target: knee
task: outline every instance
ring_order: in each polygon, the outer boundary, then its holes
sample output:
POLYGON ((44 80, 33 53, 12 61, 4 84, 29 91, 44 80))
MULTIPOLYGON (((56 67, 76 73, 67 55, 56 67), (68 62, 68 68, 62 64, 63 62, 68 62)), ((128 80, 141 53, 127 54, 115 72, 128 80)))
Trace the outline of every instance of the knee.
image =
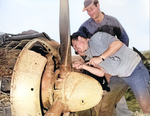
POLYGON ((142 109, 144 114, 150 114, 150 107, 149 106, 147 107, 143 109, 142 109))
POLYGON ((150 114, 150 102, 148 105, 144 105, 142 108, 143 113, 146 114, 150 114))

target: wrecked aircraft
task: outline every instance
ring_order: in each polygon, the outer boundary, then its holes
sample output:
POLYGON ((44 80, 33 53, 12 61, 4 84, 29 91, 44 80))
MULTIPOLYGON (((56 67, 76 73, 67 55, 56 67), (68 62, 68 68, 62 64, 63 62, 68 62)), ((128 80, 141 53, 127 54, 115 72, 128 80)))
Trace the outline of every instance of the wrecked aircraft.
MULTIPOLYGON (((68 2, 65 0, 61 0, 60 4, 60 44, 55 41, 49 37, 46 33, 39 33, 35 31, 31 30, 17 35, 4 33, 5 34, 0 35, 0 89, 0 116, 24 116, 28 115, 33 116, 48 116, 48 113, 53 113, 57 116, 60 116, 64 111, 64 114, 68 112, 76 112, 88 109, 94 106, 99 103, 104 92, 99 82, 91 77, 80 73, 74 72, 71 67, 71 51, 69 26, 69 17, 68 2), (61 102, 58 106, 56 103, 56 101, 61 102)), ((149 59, 144 55, 143 61, 150 72, 150 66, 149 59)))

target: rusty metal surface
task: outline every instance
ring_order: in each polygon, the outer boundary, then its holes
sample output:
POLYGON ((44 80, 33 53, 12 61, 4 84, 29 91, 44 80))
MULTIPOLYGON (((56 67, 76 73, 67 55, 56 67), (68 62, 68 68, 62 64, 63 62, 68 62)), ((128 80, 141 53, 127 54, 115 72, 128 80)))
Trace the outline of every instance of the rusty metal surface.
POLYGON ((64 66, 60 69, 63 69, 63 71, 66 70, 71 70, 71 52, 70 37, 70 29, 69 14, 69 5, 68 0, 60 0, 60 14, 59 23, 60 27, 59 25, 60 33, 60 40, 61 50, 60 48, 61 56, 61 66, 64 66))
POLYGON ((22 49, 26 44, 29 40, 22 40, 20 41, 8 41, 3 43, 3 45, 0 45, 0 81, 1 79, 0 85, 2 85, 1 88, 2 86, 0 93, 0 116, 11 116, 11 111, 10 94, 10 84, 13 71, 14 66, 16 62, 17 58, 20 53, 22 49))
POLYGON ((46 58, 39 54, 33 51, 29 50, 29 48, 33 45, 29 43, 30 44, 27 44, 20 54, 16 62, 13 72, 11 86, 11 92, 10 96, 11 104, 11 108, 12 116, 23 116, 30 115, 35 116, 39 115, 40 116, 42 115, 40 105, 40 92, 39 94, 40 88, 40 82, 42 73, 47 60, 46 59, 46 58), (29 106, 30 103, 30 108, 29 106))
MULTIPOLYGON (((37 38, 39 39, 34 39, 29 42, 23 49, 18 57, 18 58, 15 65, 12 77, 11 88, 11 92, 10 96, 11 104, 12 110, 11 108, 12 114, 14 116, 24 116, 28 115, 37 116, 37 115, 41 116, 42 114, 41 110, 40 97, 40 87, 41 79, 43 72, 45 66, 47 61, 47 58, 43 56, 39 53, 35 52, 36 51, 30 50, 38 43, 40 43, 45 49, 45 51, 47 54, 54 55, 56 60, 60 61, 60 58, 58 49, 54 49, 47 41, 47 40, 40 38, 41 39, 37 38)), ((53 43, 52 41, 51 45, 53 43)))
POLYGON ((102 97, 103 93, 102 87, 99 83, 98 81, 91 77, 87 75, 81 73, 73 72, 69 72, 66 74, 66 78, 62 79, 64 80, 62 82, 61 79, 58 79, 55 84, 54 96, 54 100, 57 101, 59 101, 65 105, 64 111, 76 112, 79 111, 85 110, 90 108, 93 107, 99 103, 102 97))
POLYGON ((41 115, 40 100, 40 92, 39 94, 40 88, 40 82, 42 73, 46 62, 46 58, 35 52, 30 50, 24 50, 17 60, 14 70, 12 78, 11 90, 11 94, 10 98, 11 102, 11 106, 12 116, 18 116, 23 115, 21 116, 30 115, 34 116, 37 115, 41 115), (30 103, 30 108, 29 106, 30 103))
POLYGON ((49 40, 51 40, 51 39, 45 32, 39 33, 33 30, 34 31, 30 30, 26 32, 25 31, 21 33, 23 34, 16 34, 18 35, 10 34, 5 34, 7 33, 0 35, 0 44, 4 45, 3 44, 6 42, 4 41, 19 41, 24 40, 37 38, 41 37, 46 38, 49 40))
POLYGON ((4 44, 1 48, 0 46, 0 78, 5 77, 11 77, 12 75, 13 69, 18 56, 21 51, 21 48, 25 47, 23 46, 30 40, 21 40, 23 41, 18 42, 20 41, 16 41, 6 42, 5 45, 4 44))
MULTIPOLYGON (((15 64, 18 57, 20 53, 24 47, 29 41, 30 45, 26 46, 26 48, 31 49, 33 50, 30 51, 34 51, 38 53, 36 54, 42 55, 46 58, 45 54, 46 55, 47 54, 51 55, 54 62, 55 63, 53 68, 50 70, 53 70, 55 66, 55 71, 58 67, 59 68, 61 58, 60 57, 59 51, 60 45, 59 43, 51 39, 49 40, 45 38, 39 38, 35 40, 37 41, 32 40, 30 41, 29 39, 23 40, 11 41, 5 41, 2 46, 0 43, 0 81, 1 79, 0 84, 1 86, 3 79, 9 78, 10 79, 11 79, 14 67, 15 64), (44 55, 43 53, 44 51, 44 55)), ((10 105, 11 107, 10 100, 10 94, 9 92, 5 93, 1 91, 0 96, 0 115, 2 115, 7 116, 5 112, 8 106, 10 112, 10 105)), ((51 103, 53 102, 53 98, 48 98, 48 99, 51 103)), ((52 90, 52 86, 50 86, 50 88, 49 93, 53 92, 52 90)), ((39 107, 42 109, 40 110, 44 110, 40 103, 39 107)), ((38 86, 40 87, 41 85, 41 81, 38 86)), ((17 88, 21 88, 22 87, 21 85, 17 88)), ((8 87, 8 91, 10 90, 8 87)), ((6 86, 5 89, 7 89, 6 86)), ((42 95, 38 96, 41 97, 41 96, 42 95)), ((50 68, 53 66, 49 67, 50 68)), ((16 106, 19 107, 21 106, 16 106)), ((51 83, 50 85, 52 85, 51 83)), ((40 90, 38 91, 40 92, 40 90)), ((38 93, 40 94, 42 93, 38 93)))

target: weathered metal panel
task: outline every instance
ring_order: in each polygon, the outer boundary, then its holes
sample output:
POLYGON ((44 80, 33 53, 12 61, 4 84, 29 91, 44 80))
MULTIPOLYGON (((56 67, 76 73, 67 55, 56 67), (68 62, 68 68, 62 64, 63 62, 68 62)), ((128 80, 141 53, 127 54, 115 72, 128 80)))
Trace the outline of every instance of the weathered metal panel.
POLYGON ((42 116, 40 104, 40 84, 41 78, 46 61, 47 61, 45 57, 44 57, 40 54, 33 51, 29 50, 27 46, 22 50, 22 51, 19 56, 15 65, 12 77, 11 88, 11 93, 10 97, 11 103, 11 108, 12 116, 42 116))

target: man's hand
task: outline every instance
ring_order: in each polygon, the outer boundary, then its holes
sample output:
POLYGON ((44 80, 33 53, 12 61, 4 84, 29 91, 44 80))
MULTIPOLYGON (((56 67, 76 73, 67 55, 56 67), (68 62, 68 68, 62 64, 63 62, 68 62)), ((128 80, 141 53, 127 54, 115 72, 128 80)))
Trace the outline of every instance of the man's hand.
POLYGON ((80 62, 76 62, 72 64, 72 68, 73 67, 77 69, 82 69, 82 64, 80 62))
POLYGON ((96 57, 91 58, 89 62, 87 62, 87 64, 92 65, 95 67, 99 67, 97 66, 102 62, 102 58, 100 56, 96 56, 96 57))

